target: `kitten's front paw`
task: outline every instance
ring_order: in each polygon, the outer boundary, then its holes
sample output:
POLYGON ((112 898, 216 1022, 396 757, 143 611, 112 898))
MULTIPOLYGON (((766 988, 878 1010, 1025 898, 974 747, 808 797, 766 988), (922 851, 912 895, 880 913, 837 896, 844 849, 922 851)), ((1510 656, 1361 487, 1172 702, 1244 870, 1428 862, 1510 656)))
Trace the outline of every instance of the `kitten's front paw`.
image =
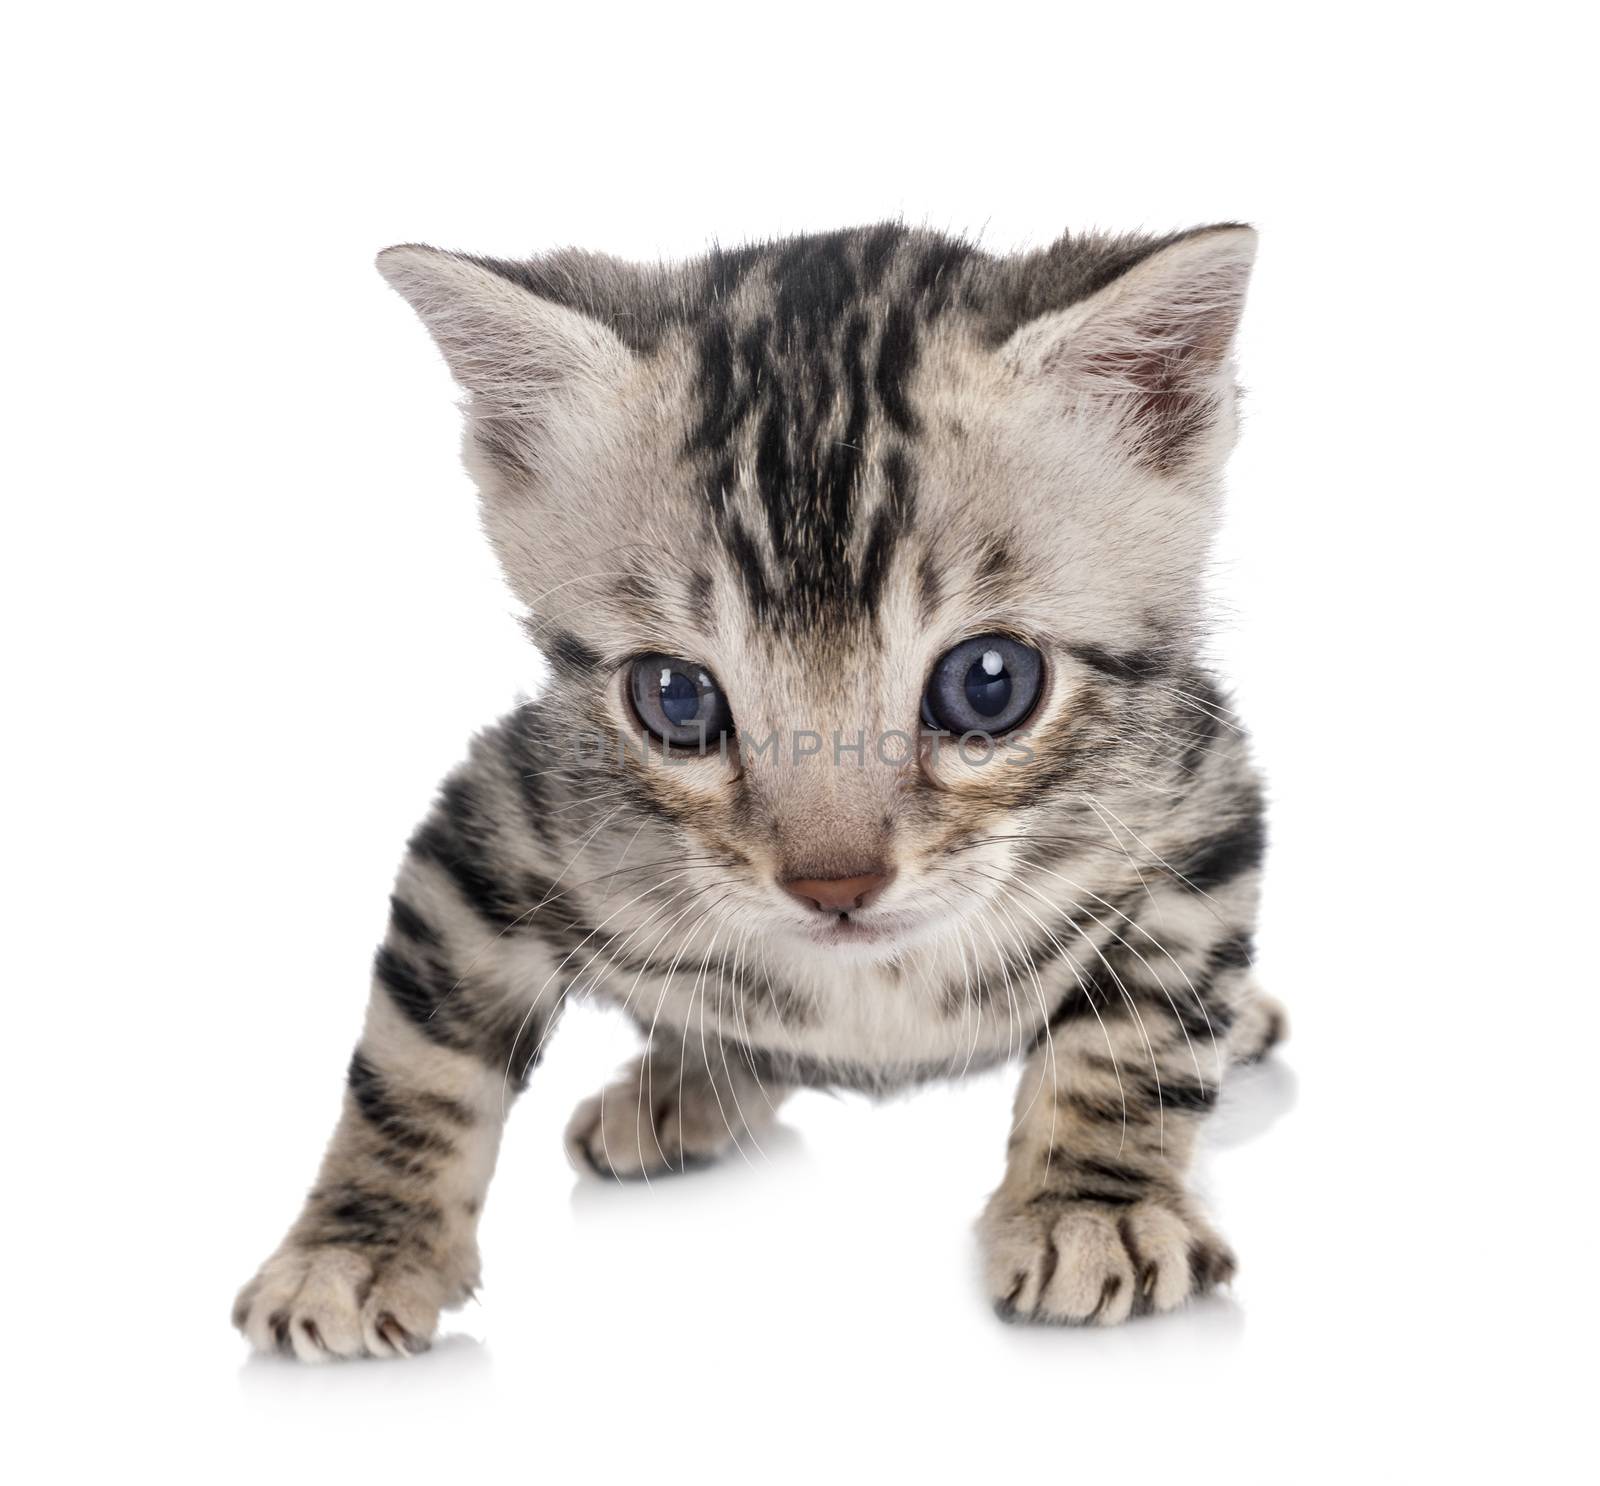
POLYGON ((461 1287, 428 1263, 352 1247, 289 1245, 271 1257, 237 1297, 232 1320, 259 1352, 279 1352, 309 1362, 356 1356, 392 1357, 413 1355, 428 1349, 442 1307, 464 1298, 461 1287))
POLYGON ((1204 1223, 1180 1205, 1157 1198, 1122 1206, 1064 1199, 1048 1192, 1020 1202, 996 1193, 980 1222, 987 1289, 1003 1319, 1075 1324, 1116 1325, 1133 1315, 1166 1311, 1231 1279, 1236 1263, 1230 1250, 1204 1223))
POLYGON ((752 1086, 716 1088, 706 1076, 637 1063, 622 1080, 580 1103, 569 1122, 564 1141, 573 1164, 588 1167, 600 1175, 625 1179, 682 1171, 717 1160, 739 1144, 751 1149, 755 1134, 771 1121, 773 1109, 765 1092, 752 1086))

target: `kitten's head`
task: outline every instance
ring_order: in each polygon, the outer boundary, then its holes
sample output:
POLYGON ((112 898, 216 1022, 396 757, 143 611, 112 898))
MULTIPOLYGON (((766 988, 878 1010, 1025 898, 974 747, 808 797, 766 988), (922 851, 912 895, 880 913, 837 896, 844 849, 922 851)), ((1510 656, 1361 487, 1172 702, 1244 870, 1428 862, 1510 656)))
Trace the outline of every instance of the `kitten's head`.
POLYGON ((1034 254, 995 258, 959 241, 891 224, 714 253, 684 267, 644 267, 573 250, 514 264, 405 245, 381 254, 380 269, 418 311, 468 395, 466 461, 482 492, 485 525, 555 674, 538 721, 547 745, 605 793, 592 812, 598 838, 658 830, 773 934, 830 954, 891 955, 996 895, 1028 859, 1025 839, 1155 777, 1171 749, 1149 700, 1191 652, 1220 471, 1235 432, 1230 351, 1255 244, 1249 228, 1223 225, 1161 238, 1068 237, 1034 254))

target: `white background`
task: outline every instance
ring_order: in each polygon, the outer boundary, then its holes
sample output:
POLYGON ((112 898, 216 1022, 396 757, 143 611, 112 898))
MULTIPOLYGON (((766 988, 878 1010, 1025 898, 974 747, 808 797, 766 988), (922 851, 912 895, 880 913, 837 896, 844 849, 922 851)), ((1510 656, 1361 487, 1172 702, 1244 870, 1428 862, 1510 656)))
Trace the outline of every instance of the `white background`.
POLYGON ((1534 1480, 1594 1479, 1583 1419, 1594 1327, 1591 605, 1594 543, 1592 82, 1568 6, 658 6, 639 11, 431 6, 50 6, 9 20, 4 48, 6 836, 6 1453, 57 1479, 85 1470, 199 1481, 407 1479, 489 1469, 542 1480, 1534 1480), (1010 249, 1081 226, 1160 228, 1242 217, 1264 232, 1240 358, 1250 397, 1219 568, 1219 656, 1255 729, 1276 797, 1262 968, 1293 1014, 1293 1043, 1230 1094, 1201 1176, 1243 1264, 1233 1297, 1108 1334, 1002 1328, 981 1301, 970 1223, 1000 1173, 1009 1088, 994 1078, 884 1106, 803 1095, 766 1151, 681 1182, 609 1190, 566 1169, 558 1135, 570 1107, 628 1053, 630 1032, 594 1010, 574 1014, 513 1123, 483 1230, 487 1288, 426 1359, 313 1370, 246 1358, 228 1303, 291 1218, 334 1117, 399 846, 468 735, 539 676, 475 526, 448 377, 421 329, 370 267, 377 248, 411 239, 514 257, 569 241, 642 257, 900 213, 1010 249))

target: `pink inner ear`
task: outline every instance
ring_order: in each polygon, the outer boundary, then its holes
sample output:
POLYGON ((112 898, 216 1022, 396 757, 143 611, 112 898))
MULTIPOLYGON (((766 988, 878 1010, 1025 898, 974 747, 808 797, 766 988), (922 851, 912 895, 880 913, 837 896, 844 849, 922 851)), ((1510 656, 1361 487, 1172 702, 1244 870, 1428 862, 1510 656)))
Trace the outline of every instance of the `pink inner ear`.
POLYGON ((1092 321, 1047 359, 1046 368, 1071 376, 1090 396, 1126 401, 1126 424, 1136 438, 1139 459, 1161 473, 1180 468, 1193 446, 1224 411, 1224 389, 1217 380, 1239 322, 1241 305, 1237 297, 1206 303, 1175 301, 1147 305, 1131 313, 1114 315, 1112 324, 1102 327, 1092 321))

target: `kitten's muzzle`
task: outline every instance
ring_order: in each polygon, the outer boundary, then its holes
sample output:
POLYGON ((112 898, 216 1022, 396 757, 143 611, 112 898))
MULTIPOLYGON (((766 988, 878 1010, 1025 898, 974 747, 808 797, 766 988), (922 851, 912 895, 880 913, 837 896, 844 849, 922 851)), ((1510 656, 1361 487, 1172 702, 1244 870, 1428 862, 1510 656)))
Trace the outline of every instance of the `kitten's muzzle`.
POLYGON ((875 870, 851 876, 830 878, 790 878, 782 880, 783 889, 801 903, 816 911, 829 914, 849 913, 867 907, 887 885, 891 874, 884 870, 875 870))

